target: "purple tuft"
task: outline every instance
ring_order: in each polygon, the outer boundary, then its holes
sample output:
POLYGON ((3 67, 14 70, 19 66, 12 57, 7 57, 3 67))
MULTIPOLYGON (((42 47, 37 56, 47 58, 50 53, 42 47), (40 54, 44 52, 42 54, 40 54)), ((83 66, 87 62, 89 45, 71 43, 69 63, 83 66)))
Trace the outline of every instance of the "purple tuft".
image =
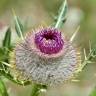
POLYGON ((61 35, 61 31, 60 33, 57 29, 53 29, 49 28, 47 29, 43 29, 37 33, 35 35, 35 42, 36 46, 42 53, 49 54, 56 54, 57 53, 63 48, 64 42, 61 35))

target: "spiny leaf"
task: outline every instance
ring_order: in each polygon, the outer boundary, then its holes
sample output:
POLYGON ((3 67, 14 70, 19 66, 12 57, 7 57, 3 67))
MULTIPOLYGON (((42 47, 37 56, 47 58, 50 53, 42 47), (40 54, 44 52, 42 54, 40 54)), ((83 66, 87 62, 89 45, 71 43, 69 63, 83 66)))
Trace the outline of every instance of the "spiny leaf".
POLYGON ((16 31, 18 36, 23 40, 24 39, 23 36, 23 26, 19 18, 20 17, 17 17, 14 10, 12 10, 13 12, 15 25, 15 29, 16 31))
POLYGON ((8 48, 9 49, 11 45, 11 29, 9 27, 6 32, 5 37, 3 41, 3 46, 4 48, 8 48))
POLYGON ((88 60, 91 60, 95 58, 96 56, 96 44, 91 50, 88 56, 88 60))
POLYGON ((7 71, 3 69, 4 70, 0 70, 0 75, 2 76, 3 74, 3 76, 16 84, 24 86, 30 85, 32 83, 30 81, 26 80, 19 80, 17 77, 17 79, 12 76, 10 72, 11 71, 7 71))
POLYGON ((24 31, 23 29, 24 29, 22 24, 19 18, 18 16, 17 18, 18 26, 16 22, 15 23, 15 29, 19 37, 21 37, 20 31, 21 29, 22 35, 24 31), (20 29, 18 27, 19 24, 20 29))
POLYGON ((0 77, 0 96, 8 96, 8 94, 5 86, 2 80, 1 79, 0 77))
MULTIPOLYGON (((9 58, 7 57, 9 56, 5 55, 5 53, 4 48, 0 48, 0 61, 4 61, 9 58)), ((0 66, 1 66, 1 65, 0 64, 0 66)))
MULTIPOLYGON (((10 60, 8 60, 9 58, 9 51, 10 51, 12 46, 11 45, 11 31, 10 27, 9 27, 6 32, 2 45, 2 48, 0 48, 0 52, 1 50, 0 55, 0 60, 1 61, 7 62, 10 60)), ((2 66, 1 62, 0 63, 0 68, 1 68, 5 67, 3 68, 7 69, 7 66, 3 65, 5 66, 2 66)))
MULTIPOLYGON (((88 52, 90 53, 86 56, 84 57, 86 57, 83 62, 81 66, 80 70, 84 69, 85 67, 88 63, 92 63, 93 61, 96 57, 96 46, 95 46, 91 49, 89 50, 92 50, 88 52)), ((85 54, 84 53, 84 55, 85 55, 85 54)))
POLYGON ((66 15, 68 7, 67 2, 67 0, 65 0, 62 6, 60 7, 59 14, 57 17, 58 18, 56 23, 55 28, 59 28, 63 25, 66 20, 66 15))

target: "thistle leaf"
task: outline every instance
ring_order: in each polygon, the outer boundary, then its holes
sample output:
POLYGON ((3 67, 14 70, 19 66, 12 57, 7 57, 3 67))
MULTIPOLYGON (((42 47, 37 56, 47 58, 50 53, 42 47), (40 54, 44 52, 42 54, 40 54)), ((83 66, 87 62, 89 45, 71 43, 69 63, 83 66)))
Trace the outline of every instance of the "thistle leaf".
POLYGON ((23 25, 20 20, 18 16, 17 19, 17 21, 18 23, 15 22, 15 29, 17 33, 18 36, 21 37, 20 30, 21 30, 23 36, 23 34, 24 30, 22 29, 24 29, 23 26, 23 25))
POLYGON ((9 49, 11 45, 11 29, 9 27, 6 32, 5 37, 3 41, 3 47, 9 49))
MULTIPOLYGON (((5 52, 3 48, 0 48, 0 61, 3 61, 7 59, 8 57, 9 56, 5 55, 5 52)), ((1 65, 0 64, 0 66, 1 66, 1 65)))
POLYGON ((0 78, 0 96, 8 96, 8 94, 5 86, 2 80, 0 78))
POLYGON ((55 28, 59 28, 62 27, 63 23, 64 24, 66 20, 66 15, 68 7, 67 2, 67 0, 65 0, 59 11, 59 15, 57 17, 57 21, 55 27, 55 28))
POLYGON ((24 30, 22 29, 24 29, 23 25, 20 20, 19 17, 17 17, 14 10, 12 10, 13 12, 15 25, 15 29, 17 33, 17 34, 23 41, 24 37, 23 39, 23 34, 24 30))

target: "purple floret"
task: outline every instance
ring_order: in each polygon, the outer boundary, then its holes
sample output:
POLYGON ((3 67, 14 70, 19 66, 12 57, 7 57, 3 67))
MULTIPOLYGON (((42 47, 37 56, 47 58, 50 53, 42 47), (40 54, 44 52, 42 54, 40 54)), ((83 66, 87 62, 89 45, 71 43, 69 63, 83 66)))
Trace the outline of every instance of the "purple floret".
POLYGON ((57 29, 53 29, 49 28, 50 29, 43 29, 39 32, 35 34, 35 43, 37 47, 42 53, 49 54, 56 54, 57 53, 63 48, 64 42, 61 35, 61 31, 60 33, 57 29))

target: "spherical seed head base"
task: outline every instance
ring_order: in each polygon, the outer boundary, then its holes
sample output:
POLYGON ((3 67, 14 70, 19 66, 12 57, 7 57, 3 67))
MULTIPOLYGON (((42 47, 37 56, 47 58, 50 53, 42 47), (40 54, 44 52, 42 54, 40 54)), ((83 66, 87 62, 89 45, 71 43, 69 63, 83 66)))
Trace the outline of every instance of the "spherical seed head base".
POLYGON ((60 33, 57 29, 51 28, 43 28, 45 29, 41 29, 34 31, 36 32, 32 32, 26 36, 25 40, 21 42, 21 43, 16 46, 15 51, 15 60, 16 68, 22 72, 26 78, 30 78, 33 81, 37 83, 53 85, 54 84, 59 84, 69 79, 73 76, 78 67, 78 61, 80 60, 77 54, 77 50, 75 49, 71 43, 64 38, 63 34, 60 33), (50 45, 48 42, 48 45, 44 46, 45 43, 46 45, 46 40, 50 41, 51 38, 51 44, 53 44, 53 45, 50 45), (57 42, 59 46, 53 46, 54 44, 53 39, 54 37, 55 39, 55 44, 57 44, 57 42), (42 38, 42 33, 45 36, 43 37, 42 38), (57 36, 56 38, 53 36, 57 36), (50 29, 51 31, 51 32, 49 31, 50 29), (55 50, 55 51, 53 50, 54 48, 55 50), (55 34, 57 35, 54 35, 55 34))

